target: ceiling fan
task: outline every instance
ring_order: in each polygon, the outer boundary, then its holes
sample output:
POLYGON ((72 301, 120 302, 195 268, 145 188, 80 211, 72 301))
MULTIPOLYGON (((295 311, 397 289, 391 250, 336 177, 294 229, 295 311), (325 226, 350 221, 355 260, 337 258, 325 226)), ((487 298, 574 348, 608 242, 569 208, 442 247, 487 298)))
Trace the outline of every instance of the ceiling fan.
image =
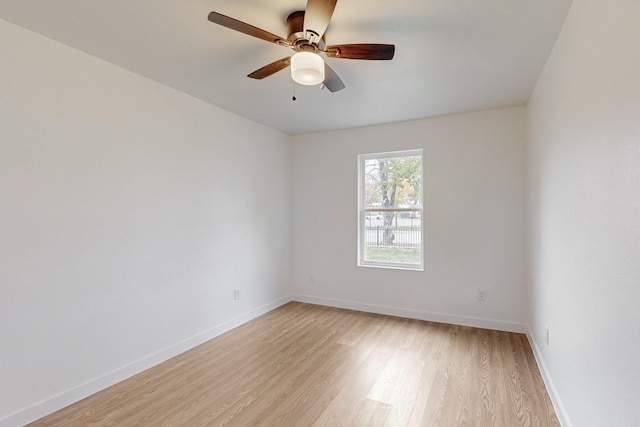
POLYGON ((287 38, 281 37, 259 28, 216 12, 210 12, 208 19, 212 22, 254 37, 292 49, 295 53, 267 65, 249 74, 248 77, 255 79, 262 79, 290 66, 292 79, 298 83, 305 85, 316 85, 321 84, 332 92, 342 90, 345 85, 335 72, 323 59, 320 54, 330 58, 369 60, 390 60, 394 57, 395 46, 391 44, 355 44, 327 45, 324 36, 330 20, 336 6, 337 0, 307 0, 306 11, 297 11, 290 14, 287 18, 287 38))

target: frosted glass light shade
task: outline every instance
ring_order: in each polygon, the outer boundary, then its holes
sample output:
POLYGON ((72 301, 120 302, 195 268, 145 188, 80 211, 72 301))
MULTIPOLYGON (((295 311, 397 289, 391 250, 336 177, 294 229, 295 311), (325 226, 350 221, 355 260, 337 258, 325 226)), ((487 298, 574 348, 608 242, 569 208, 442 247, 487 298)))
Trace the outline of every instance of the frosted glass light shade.
POLYGON ((317 54, 310 52, 298 52, 291 57, 291 77, 296 82, 303 85, 317 85, 323 82, 325 77, 325 68, 323 59, 317 54))

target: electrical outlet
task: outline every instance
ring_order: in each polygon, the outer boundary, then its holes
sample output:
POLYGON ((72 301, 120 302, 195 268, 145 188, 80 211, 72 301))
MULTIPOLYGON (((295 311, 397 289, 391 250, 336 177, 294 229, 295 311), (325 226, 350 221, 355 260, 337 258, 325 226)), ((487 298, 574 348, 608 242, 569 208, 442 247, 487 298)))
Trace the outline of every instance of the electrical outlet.
POLYGON ((487 295, 487 291, 484 289, 478 289, 477 292, 476 296, 478 301, 486 301, 487 295))
POLYGON ((234 300, 239 300, 240 298, 240 290, 239 288, 235 288, 234 291, 234 300))
POLYGON ((544 339, 545 339, 545 343, 548 347, 550 344, 550 332, 548 326, 545 330, 545 334, 544 339))

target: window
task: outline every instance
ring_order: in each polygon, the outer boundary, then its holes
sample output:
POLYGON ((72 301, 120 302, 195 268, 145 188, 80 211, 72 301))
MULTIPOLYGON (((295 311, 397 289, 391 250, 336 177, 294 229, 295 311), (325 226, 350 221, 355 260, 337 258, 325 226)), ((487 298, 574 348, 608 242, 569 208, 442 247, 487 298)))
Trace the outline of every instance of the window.
POLYGON ((422 150, 411 150, 394 152, 360 155, 358 159, 359 189, 359 226, 358 265, 423 270, 423 197, 422 150))

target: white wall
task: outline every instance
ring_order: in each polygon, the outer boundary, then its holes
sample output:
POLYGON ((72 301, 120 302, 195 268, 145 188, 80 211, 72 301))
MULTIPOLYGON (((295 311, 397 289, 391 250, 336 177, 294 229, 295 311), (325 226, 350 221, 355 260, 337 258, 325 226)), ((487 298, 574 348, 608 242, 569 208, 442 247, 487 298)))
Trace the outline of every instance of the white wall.
POLYGON ((0 20, 0 284, 0 424, 15 426, 159 361, 286 300, 289 295, 290 136, 252 122, 0 20), (241 299, 233 302, 233 287, 241 288, 241 299))
POLYGON ((567 426, 640 426, 640 365, 637 360, 640 353, 640 47, 640 3, 636 0, 574 0, 562 31, 528 105, 531 239, 531 285, 529 295, 531 334, 567 426), (544 344, 544 331, 550 327, 550 347, 544 344))
POLYGON ((293 206, 292 282, 295 299, 429 319, 522 331, 526 319, 525 310, 525 109, 520 107, 346 130, 294 136, 293 141, 293 206), (425 220, 425 268, 423 272, 357 267, 357 154, 415 148, 424 148, 425 220), (487 302, 476 301, 476 291, 479 287, 488 290, 487 302), (312 273, 316 283, 307 280, 312 273))

